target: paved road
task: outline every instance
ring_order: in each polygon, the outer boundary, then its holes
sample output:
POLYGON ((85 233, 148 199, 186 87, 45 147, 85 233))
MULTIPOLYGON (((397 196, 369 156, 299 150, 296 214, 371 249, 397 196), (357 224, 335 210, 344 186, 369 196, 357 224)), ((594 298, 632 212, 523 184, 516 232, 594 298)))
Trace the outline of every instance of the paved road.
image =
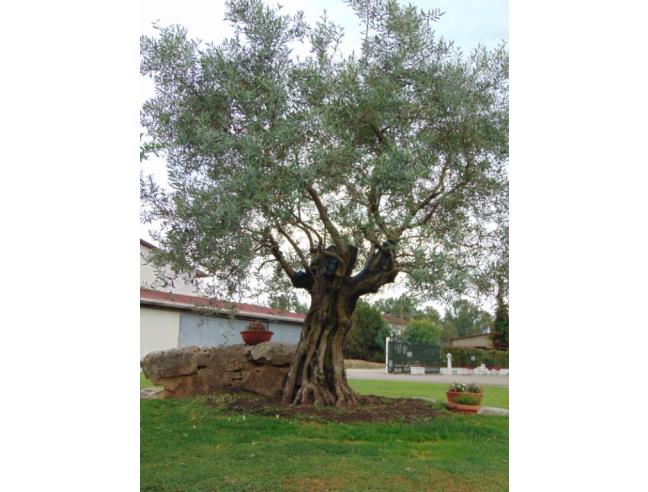
POLYGON ((475 383, 487 386, 492 386, 509 387, 509 375, 484 375, 480 376, 460 375, 450 376, 435 374, 420 375, 400 374, 387 374, 384 369, 347 369, 347 378, 352 379, 398 381, 423 382, 446 384, 455 383, 475 383))

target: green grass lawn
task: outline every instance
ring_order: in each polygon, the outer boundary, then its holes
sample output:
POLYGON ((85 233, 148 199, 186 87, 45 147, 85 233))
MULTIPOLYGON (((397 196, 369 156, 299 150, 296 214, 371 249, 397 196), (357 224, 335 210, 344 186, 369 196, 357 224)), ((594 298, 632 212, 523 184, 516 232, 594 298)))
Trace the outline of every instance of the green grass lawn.
POLYGON ((144 372, 140 372, 140 389, 153 386, 153 383, 149 380, 147 379, 143 373, 144 372))
POLYGON ((508 418, 443 414, 433 419, 410 424, 394 423, 367 423, 341 424, 306 421, 298 418, 280 418, 224 413, 222 408, 206 406, 203 398, 182 400, 141 400, 141 491, 318 491, 333 490, 356 491, 503 491, 508 489, 508 418))
MULTIPOLYGON (((427 397, 436 399, 438 401, 446 401, 447 384, 441 384, 421 382, 386 381, 362 380, 348 379, 350 386, 357 392, 361 394, 370 394, 389 397, 427 397)), ((508 398, 509 392, 507 387, 493 387, 483 386, 484 396, 482 403, 483 406, 488 406, 504 408, 509 408, 509 403, 508 398)))
MULTIPOLYGON (((360 394, 370 394, 389 397, 426 397, 433 398, 441 402, 446 400, 445 393, 449 385, 420 382, 386 381, 358 380, 349 379, 349 384, 354 390, 360 394)), ((508 388, 500 387, 484 387, 484 398, 481 405, 505 408, 509 408, 508 395, 508 388)), ((140 388, 150 387, 153 384, 140 371, 140 388)))

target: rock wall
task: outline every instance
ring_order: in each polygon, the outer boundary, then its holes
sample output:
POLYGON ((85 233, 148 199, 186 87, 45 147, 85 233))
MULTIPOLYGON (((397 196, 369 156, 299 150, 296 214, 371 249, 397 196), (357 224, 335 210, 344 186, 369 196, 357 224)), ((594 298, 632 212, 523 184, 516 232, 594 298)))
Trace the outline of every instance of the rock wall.
POLYGON ((186 347, 148 353, 140 363, 145 376, 156 385, 163 386, 162 398, 180 398, 226 391, 239 390, 247 391, 275 398, 280 397, 292 358, 296 349, 296 345, 273 342, 265 342, 254 346, 236 345, 206 348, 186 347))

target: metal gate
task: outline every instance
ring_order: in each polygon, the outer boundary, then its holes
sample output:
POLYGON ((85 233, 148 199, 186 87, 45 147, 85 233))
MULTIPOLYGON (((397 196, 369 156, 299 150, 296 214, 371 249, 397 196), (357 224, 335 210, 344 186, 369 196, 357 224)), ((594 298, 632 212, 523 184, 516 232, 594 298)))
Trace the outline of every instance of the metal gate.
POLYGON ((437 344, 423 344, 400 341, 394 341, 387 339, 387 352, 386 356, 387 362, 387 370, 389 373, 398 372, 411 372, 411 367, 424 367, 426 373, 440 373, 440 346, 437 344))

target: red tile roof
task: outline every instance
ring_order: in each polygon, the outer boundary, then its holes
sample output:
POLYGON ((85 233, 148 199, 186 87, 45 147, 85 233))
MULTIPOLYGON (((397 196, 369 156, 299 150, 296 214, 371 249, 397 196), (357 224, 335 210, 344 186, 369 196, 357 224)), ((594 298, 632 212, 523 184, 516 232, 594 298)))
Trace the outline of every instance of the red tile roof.
POLYGON ((269 317, 284 318, 298 322, 303 322, 305 318, 303 314, 287 312, 279 309, 261 306, 245 303, 231 303, 206 297, 196 296, 158 291, 144 288, 140 288, 140 301, 151 301, 155 303, 182 305, 196 306, 209 308, 225 312, 229 312, 233 308, 236 313, 249 316, 269 317))

